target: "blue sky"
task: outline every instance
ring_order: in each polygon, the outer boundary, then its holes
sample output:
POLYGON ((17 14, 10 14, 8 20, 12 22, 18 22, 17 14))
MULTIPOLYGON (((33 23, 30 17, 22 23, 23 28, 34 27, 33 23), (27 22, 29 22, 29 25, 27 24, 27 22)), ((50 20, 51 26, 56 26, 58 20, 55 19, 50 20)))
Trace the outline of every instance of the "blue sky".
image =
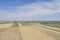
POLYGON ((0 0, 0 20, 14 20, 27 21, 60 21, 60 0, 0 0))

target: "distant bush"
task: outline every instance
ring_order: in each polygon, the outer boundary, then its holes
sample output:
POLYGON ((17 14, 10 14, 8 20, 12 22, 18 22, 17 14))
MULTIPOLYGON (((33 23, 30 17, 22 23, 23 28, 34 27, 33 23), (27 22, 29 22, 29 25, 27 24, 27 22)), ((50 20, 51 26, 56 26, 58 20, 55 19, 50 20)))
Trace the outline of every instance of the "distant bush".
POLYGON ((15 23, 11 26, 14 27, 18 27, 20 26, 16 23, 15 23))

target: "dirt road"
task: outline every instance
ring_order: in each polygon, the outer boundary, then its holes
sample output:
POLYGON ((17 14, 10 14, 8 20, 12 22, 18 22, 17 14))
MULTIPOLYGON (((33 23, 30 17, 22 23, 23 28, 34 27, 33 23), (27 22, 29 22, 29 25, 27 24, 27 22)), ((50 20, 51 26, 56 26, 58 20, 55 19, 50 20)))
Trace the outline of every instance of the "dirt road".
POLYGON ((13 27, 9 28, 4 28, 0 29, 0 40, 60 40, 60 32, 58 32, 48 29, 42 27, 37 25, 38 24, 32 25, 24 26, 19 23, 18 22, 19 26, 20 27, 15 27, 11 28, 13 27))
MULTIPOLYGON (((23 40, 57 40, 51 36, 48 35, 39 31, 41 31, 34 28, 32 26, 24 26, 24 27, 22 27, 20 26, 21 35, 22 35, 23 40)), ((21 25, 21 24, 20 24, 21 25)))
POLYGON ((58 27, 58 29, 47 26, 45 26, 41 24, 39 26, 36 24, 32 26, 34 28, 38 30, 40 30, 40 32, 44 33, 55 38, 56 40, 60 40, 60 32, 57 32, 60 31, 58 27), (53 31, 56 30, 57 30, 57 31, 53 31), (51 30, 52 29, 54 30, 51 30))
POLYGON ((58 32, 51 30, 45 28, 33 26, 33 28, 34 28, 45 34, 46 34, 56 39, 56 40, 60 40, 60 32, 58 32))
POLYGON ((0 32, 0 40, 22 40, 20 32, 18 29, 19 28, 10 28, 6 29, 4 32, 0 32))

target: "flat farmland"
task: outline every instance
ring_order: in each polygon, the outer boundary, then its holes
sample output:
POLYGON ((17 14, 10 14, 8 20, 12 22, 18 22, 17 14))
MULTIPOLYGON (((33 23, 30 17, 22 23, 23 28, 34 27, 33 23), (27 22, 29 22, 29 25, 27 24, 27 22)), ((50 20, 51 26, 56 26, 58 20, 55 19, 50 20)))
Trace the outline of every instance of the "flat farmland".
POLYGON ((23 36, 27 40, 27 38, 28 38, 28 40, 60 40, 60 32, 59 31, 60 31, 60 29, 59 28, 55 28, 56 27, 46 26, 47 25, 41 24, 41 23, 26 23, 26 24, 22 23, 22 25, 23 26, 21 30, 24 30, 22 31, 23 32, 22 34, 25 35, 25 37, 23 36), (25 34, 27 34, 27 35, 25 35, 25 34), (29 24, 31 24, 29 25, 29 24), (41 35, 39 36, 39 35, 41 35), (30 31, 30 32, 29 32, 30 31), (37 32, 38 31, 38 32, 37 32), (26 33, 25 32, 26 32, 26 33), (24 33, 25 33, 25 34, 24 33), (28 34, 27 33, 28 33, 28 34), (41 33, 41 34, 40 34, 41 33), (30 35, 31 34, 31 35, 30 35), (44 36, 45 35, 45 36, 44 36), (26 36, 27 36, 27 37, 26 36), (25 37, 26 37, 26 38, 25 37), (29 37, 29 38, 28 38, 29 37))
POLYGON ((7 28, 11 27, 13 23, 7 23, 3 24, 0 24, 0 28, 7 28))
POLYGON ((53 30, 51 30, 51 28, 46 26, 39 23, 9 23, 5 24, 0 24, 0 28, 1 26, 0 31, 0 40, 60 40, 60 32, 59 31, 55 31, 55 29, 53 30))
POLYGON ((17 25, 13 23, 11 24, 7 23, 9 24, 1 24, 0 27, 1 25, 0 32, 0 40, 21 40, 22 39, 20 33, 19 29, 17 29, 19 28, 15 26, 17 25), (6 26, 7 26, 7 27, 6 28, 6 26))
POLYGON ((40 23, 42 25, 39 25, 49 29, 53 30, 58 31, 60 32, 60 22, 44 22, 40 23))

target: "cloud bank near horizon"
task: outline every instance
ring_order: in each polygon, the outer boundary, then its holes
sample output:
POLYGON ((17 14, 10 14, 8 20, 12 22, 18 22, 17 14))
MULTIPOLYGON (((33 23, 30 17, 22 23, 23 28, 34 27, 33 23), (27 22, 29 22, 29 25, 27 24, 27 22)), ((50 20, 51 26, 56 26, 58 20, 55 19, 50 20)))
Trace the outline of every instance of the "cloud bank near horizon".
MULTIPOLYGON (((27 4, 20 6, 20 5, 12 8, 15 8, 12 10, 0 10, 0 16, 1 14, 0 19, 14 20, 19 20, 28 21, 32 20, 30 21, 34 20, 33 21, 35 20, 36 21, 46 21, 47 20, 48 21, 53 20, 53 21, 57 20, 55 21, 60 20, 59 18, 60 16, 59 17, 60 13, 60 0, 50 0, 52 1, 44 0, 46 1, 42 0, 44 1, 38 0, 35 1, 37 2, 33 3, 27 4)), ((19 2, 19 1, 18 0, 18 2, 19 2)), ((21 1, 20 0, 20 2, 21 2, 21 1)))

